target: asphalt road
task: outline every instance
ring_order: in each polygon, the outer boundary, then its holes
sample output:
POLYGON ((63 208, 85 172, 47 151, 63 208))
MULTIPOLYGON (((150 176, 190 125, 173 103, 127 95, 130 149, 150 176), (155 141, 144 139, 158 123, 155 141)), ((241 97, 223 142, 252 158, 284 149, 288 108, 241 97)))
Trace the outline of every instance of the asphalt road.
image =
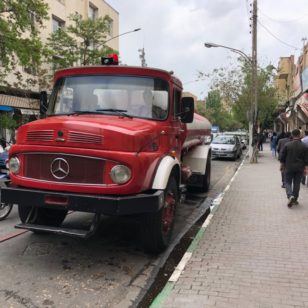
MULTIPOLYGON (((103 217, 98 232, 92 237, 86 240, 47 234, 35 234, 27 232, 11 238, 18 230, 14 229, 14 225, 19 221, 16 207, 5 221, 0 222, 0 262, 1 266, 0 295, 0 307, 25 307, 29 308, 42 307, 124 307, 133 306, 140 294, 145 293, 147 287, 153 279, 158 267, 162 266, 174 246, 182 235, 195 220, 204 210, 204 201, 215 197, 222 191, 234 173, 240 161, 212 160, 212 172, 211 189, 207 194, 187 193, 178 210, 173 242, 169 250, 157 256, 144 253, 139 243, 139 231, 137 221, 117 218, 103 217)), ((87 227, 91 221, 92 215, 87 214, 71 213, 65 221, 66 225, 87 227)))

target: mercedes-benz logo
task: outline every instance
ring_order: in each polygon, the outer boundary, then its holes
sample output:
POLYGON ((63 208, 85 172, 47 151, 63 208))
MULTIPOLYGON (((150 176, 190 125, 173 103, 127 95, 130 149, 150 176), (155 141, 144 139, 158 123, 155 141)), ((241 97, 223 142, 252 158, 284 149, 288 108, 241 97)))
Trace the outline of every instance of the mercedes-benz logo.
POLYGON ((53 160, 50 167, 51 174, 52 174, 54 178, 59 179, 64 179, 69 173, 69 165, 67 161, 65 159, 61 158, 57 158, 53 160))

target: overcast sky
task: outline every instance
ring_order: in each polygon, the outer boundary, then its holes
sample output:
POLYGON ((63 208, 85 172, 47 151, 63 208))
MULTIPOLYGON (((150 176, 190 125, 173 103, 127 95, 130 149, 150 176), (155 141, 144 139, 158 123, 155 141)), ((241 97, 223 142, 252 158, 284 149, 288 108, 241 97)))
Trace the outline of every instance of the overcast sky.
MULTIPOLYGON (((147 66, 174 71, 175 75, 180 78, 184 85, 184 89, 193 93, 202 99, 207 95, 209 79, 196 82, 198 71, 209 73, 215 68, 228 65, 237 55, 223 48, 204 48, 204 42, 211 42, 224 45, 238 49, 249 55, 251 54, 250 13, 252 0, 114 0, 106 0, 112 7, 119 12, 120 34, 141 27, 141 31, 121 36, 119 40, 120 46, 119 51, 122 62, 129 65, 141 65, 138 49, 144 48, 147 66)), ((303 47, 303 38, 308 38, 308 9, 307 0, 258 0, 258 62, 262 65, 272 64, 277 67, 279 57, 294 54, 297 58, 303 47)))

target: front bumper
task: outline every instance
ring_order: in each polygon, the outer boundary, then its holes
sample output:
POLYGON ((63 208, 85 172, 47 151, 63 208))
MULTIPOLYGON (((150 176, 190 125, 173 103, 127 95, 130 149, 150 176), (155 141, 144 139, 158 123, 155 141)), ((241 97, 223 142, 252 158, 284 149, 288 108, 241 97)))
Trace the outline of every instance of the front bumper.
POLYGON ((235 152, 218 151, 217 151, 212 151, 212 157, 220 157, 233 158, 235 156, 235 152))
POLYGON ((45 208, 63 209, 68 210, 101 214, 110 215, 128 215, 144 213, 156 212, 163 206, 164 200, 164 192, 160 190, 148 194, 146 193, 128 196, 91 195, 71 193, 47 191, 16 187, 3 187, 1 190, 1 202, 15 204, 22 206, 31 206, 45 208))

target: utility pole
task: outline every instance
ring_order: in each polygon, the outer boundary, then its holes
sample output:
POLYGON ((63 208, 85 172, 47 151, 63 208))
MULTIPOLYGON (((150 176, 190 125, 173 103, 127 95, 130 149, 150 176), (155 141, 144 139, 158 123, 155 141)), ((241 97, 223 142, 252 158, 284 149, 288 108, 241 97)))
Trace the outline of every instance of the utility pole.
POLYGON ((142 49, 138 49, 138 50, 140 53, 139 57, 141 60, 141 65, 142 67, 146 67, 147 66, 145 58, 145 52, 143 47, 142 49))
POLYGON ((252 19, 252 72, 251 70, 252 75, 252 79, 251 100, 251 105, 249 119, 249 133, 250 141, 249 152, 250 162, 253 163, 257 162, 255 151, 253 151, 252 141, 254 134, 254 129, 257 122, 258 103, 257 99, 257 91, 258 87, 257 82, 257 0, 253 0, 252 19))

